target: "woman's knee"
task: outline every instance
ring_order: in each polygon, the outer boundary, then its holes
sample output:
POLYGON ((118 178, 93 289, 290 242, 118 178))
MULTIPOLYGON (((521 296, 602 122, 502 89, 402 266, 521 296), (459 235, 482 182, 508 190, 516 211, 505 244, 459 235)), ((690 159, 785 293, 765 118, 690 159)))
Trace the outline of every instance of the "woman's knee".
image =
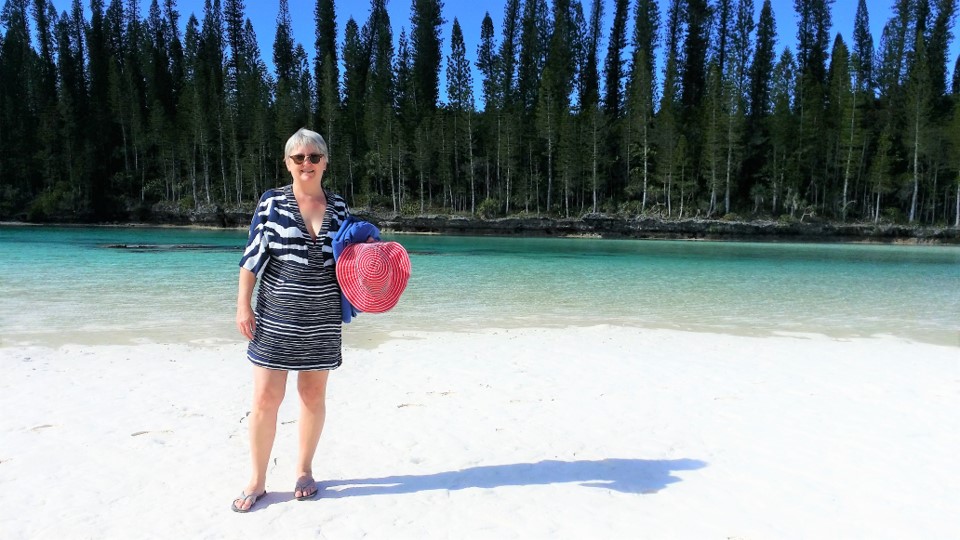
POLYGON ((325 405, 325 389, 316 387, 299 387, 299 393, 301 400, 304 404, 312 409, 314 409, 325 405))
POLYGON ((286 385, 287 376, 286 372, 271 370, 254 365, 253 371, 254 379, 253 401, 252 406, 256 411, 276 411, 279 407, 284 397, 286 385))
POLYGON ((254 389, 253 401, 252 405, 255 410, 262 411, 277 411, 284 397, 284 388, 266 387, 260 387, 254 389))
POLYGON ((298 381, 298 391, 303 404, 312 409, 323 407, 325 403, 326 385, 326 373, 302 377, 298 381))

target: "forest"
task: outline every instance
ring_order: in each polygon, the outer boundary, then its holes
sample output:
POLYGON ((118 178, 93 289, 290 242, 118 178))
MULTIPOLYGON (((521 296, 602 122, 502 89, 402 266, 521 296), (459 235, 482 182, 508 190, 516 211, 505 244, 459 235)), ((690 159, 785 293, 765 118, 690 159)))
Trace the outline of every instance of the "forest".
POLYGON ((860 0, 851 28, 833 29, 830 0, 793 0, 798 19, 795 50, 781 46, 770 1, 764 0, 757 16, 753 0, 506 0, 499 30, 488 14, 479 28, 464 29, 440 0, 412 0, 410 21, 390 22, 385 0, 371 0, 367 21, 347 20, 339 44, 335 0, 315 0, 315 43, 294 43, 287 0, 280 0, 272 51, 261 51, 243 0, 206 0, 200 18, 191 13, 183 26, 175 0, 152 0, 142 18, 140 0, 89 0, 89 19, 80 0, 59 14, 49 0, 6 0, 0 18, 0 219, 110 221, 160 208, 195 211, 213 208, 251 209, 264 190, 290 182, 281 155, 285 140, 300 126, 320 131, 329 145, 330 165, 323 181, 355 207, 403 215, 524 216, 579 217, 590 214, 629 217, 802 220, 960 226, 960 58, 948 59, 958 0, 893 0, 881 36, 871 36, 866 3, 860 0), (480 33, 474 62, 468 59, 463 32, 480 33), (603 27, 604 10, 613 8, 611 27, 603 27), (447 16, 453 18, 450 35, 440 35, 447 16))

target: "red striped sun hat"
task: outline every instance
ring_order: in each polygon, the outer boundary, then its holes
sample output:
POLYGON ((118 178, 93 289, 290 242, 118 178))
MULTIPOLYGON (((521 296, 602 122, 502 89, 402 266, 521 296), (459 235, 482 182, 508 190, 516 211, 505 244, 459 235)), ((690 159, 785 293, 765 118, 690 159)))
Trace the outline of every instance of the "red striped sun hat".
POLYGON ((371 242, 369 243, 353 243, 344 248, 336 263, 336 274, 342 291, 351 304, 362 312, 373 313, 380 313, 388 311, 396 305, 407 284, 411 271, 411 264, 406 250, 398 242, 371 242))

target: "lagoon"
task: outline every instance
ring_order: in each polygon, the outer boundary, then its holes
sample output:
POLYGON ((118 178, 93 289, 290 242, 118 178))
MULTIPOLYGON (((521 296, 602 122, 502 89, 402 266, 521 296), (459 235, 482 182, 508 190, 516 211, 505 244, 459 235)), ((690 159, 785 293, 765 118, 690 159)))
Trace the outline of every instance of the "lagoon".
MULTIPOLYGON (((345 328, 345 344, 357 346, 378 342, 397 330, 469 330, 490 328, 590 326, 604 324, 743 335, 820 334, 840 339, 881 335, 960 347, 960 246, 760 243, 397 235, 384 238, 402 243, 410 253, 414 274, 397 308, 386 314, 364 314, 345 328)), ((0 345, 120 344, 135 343, 211 343, 241 341, 234 327, 238 263, 247 231, 187 228, 0 226, 0 279, 5 307, 0 314, 0 345)))

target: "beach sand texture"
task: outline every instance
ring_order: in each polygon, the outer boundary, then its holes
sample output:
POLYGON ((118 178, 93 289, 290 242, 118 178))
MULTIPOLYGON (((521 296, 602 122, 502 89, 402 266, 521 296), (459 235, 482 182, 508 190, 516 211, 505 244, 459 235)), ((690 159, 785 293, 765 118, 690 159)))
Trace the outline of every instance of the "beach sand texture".
POLYGON ((265 498, 250 515, 235 514, 228 508, 248 476, 247 427, 251 381, 243 344, 160 344, 1 348, 4 370, 0 383, 0 528, 1 538, 676 538, 709 539, 834 538, 960 538, 960 348, 885 337, 839 339, 810 335, 754 337, 610 326, 580 328, 486 330, 469 333, 396 332, 377 346, 346 348, 344 365, 331 375, 327 422, 314 465, 322 496, 306 503, 293 500, 297 407, 293 376, 281 412, 265 498))

